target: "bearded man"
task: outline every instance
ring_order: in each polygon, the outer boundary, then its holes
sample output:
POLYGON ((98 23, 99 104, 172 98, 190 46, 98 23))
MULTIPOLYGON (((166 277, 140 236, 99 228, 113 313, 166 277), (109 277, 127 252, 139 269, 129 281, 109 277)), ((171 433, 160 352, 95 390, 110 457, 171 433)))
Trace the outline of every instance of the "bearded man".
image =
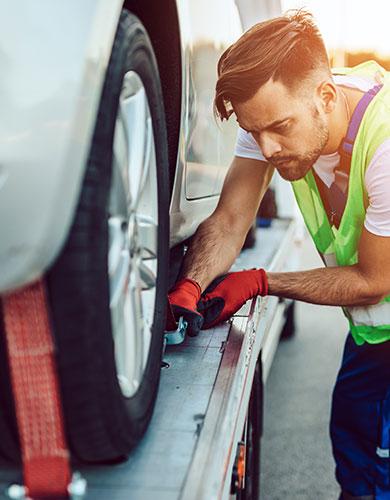
POLYGON ((216 85, 215 112, 223 120, 234 114, 239 124, 235 156, 225 181, 219 203, 215 211, 198 229, 187 252, 180 279, 169 293, 169 303, 177 319, 181 314, 188 322, 190 335, 196 335, 201 328, 209 328, 229 318, 251 297, 270 294, 317 304, 341 306, 349 322, 350 331, 347 335, 342 362, 333 394, 330 430, 336 467, 336 476, 341 488, 340 499, 390 499, 390 162, 390 76, 373 60, 354 67, 331 70, 323 40, 310 14, 299 11, 255 25, 224 52, 218 64, 218 80, 216 85), (239 252, 275 168, 285 180, 290 181, 307 227, 326 267, 298 272, 274 273, 256 269, 226 274, 239 252))

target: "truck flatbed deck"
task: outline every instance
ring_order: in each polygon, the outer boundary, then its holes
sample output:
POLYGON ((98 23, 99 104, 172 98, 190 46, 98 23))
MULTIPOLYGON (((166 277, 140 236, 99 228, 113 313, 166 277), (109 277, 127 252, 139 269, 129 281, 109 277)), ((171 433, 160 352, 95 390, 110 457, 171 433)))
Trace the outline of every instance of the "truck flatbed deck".
MULTIPOLYGON (((256 361, 261 353, 264 380, 266 379, 284 321, 285 303, 273 296, 251 300, 228 322, 215 328, 201 332, 197 337, 187 337, 181 345, 167 346, 163 358, 166 365, 162 370, 158 398, 150 425, 143 439, 125 462, 113 465, 89 466, 75 466, 88 481, 87 500, 202 500, 229 497, 232 466, 235 458, 237 444, 241 437, 248 405, 256 361)), ((264 267, 269 270, 290 270, 295 264, 294 240, 295 223, 288 219, 278 219, 273 221, 270 228, 258 228, 255 248, 242 251, 232 270, 255 267, 264 267)), ((3 493, 11 482, 21 484, 21 474, 17 468, 0 463, 0 485, 3 493)))

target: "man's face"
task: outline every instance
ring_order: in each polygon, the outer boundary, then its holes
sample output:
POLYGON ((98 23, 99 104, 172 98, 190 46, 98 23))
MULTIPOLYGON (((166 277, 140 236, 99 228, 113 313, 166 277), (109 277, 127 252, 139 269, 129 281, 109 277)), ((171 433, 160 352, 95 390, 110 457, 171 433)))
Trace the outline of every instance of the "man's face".
POLYGON ((329 139, 329 132, 326 114, 322 109, 319 99, 315 96, 315 89, 311 90, 307 86, 302 90, 290 89, 281 82, 270 80, 257 91, 254 97, 242 103, 232 104, 240 126, 253 135, 267 161, 273 165, 284 179, 291 181, 303 178, 318 158, 329 139))

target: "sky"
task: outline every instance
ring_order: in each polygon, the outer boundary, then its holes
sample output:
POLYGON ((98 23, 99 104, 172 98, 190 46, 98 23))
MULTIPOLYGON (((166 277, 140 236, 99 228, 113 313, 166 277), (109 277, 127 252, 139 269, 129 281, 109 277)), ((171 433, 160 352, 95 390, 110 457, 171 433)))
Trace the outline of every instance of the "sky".
POLYGON ((328 49, 338 48, 342 47, 350 51, 367 50, 374 51, 383 56, 390 56, 390 38, 388 37, 390 17, 390 0, 384 0, 286 0, 281 0, 283 12, 287 9, 305 7, 312 12, 323 35, 325 43, 328 49))

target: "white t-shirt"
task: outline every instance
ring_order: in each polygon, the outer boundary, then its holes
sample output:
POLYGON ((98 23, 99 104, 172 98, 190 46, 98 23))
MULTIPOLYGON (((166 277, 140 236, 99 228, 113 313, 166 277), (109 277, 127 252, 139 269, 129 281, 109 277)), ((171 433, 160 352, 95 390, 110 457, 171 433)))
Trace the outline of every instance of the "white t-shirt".
MULTIPOLYGON (((390 136, 378 148, 374 154, 366 170, 365 177, 365 186, 368 194, 369 204, 366 214, 364 225, 367 230, 376 235, 383 236, 390 236, 390 136)), ((252 135, 239 127, 236 144, 235 155, 241 157, 261 160, 266 161, 258 145, 252 135)), ((313 166, 314 170, 324 183, 329 187, 334 182, 334 168, 339 164, 340 155, 336 152, 328 155, 322 155, 313 166)), ((340 75, 335 75, 334 80, 336 84, 341 84, 345 86, 357 88, 365 92, 370 88, 376 84, 360 77, 340 75)))

